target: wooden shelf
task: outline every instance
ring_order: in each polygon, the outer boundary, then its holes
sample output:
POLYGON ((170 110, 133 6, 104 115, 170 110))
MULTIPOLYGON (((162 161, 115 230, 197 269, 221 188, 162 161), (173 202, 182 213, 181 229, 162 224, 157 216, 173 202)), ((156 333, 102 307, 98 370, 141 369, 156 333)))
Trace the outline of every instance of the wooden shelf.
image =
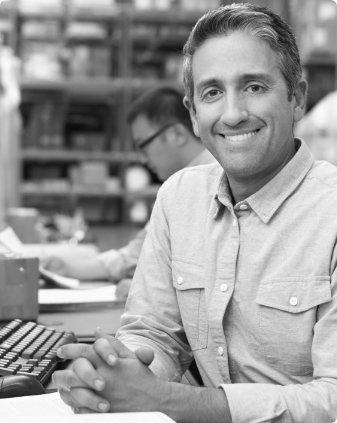
POLYGON ((198 11, 186 10, 182 8, 176 7, 172 7, 171 9, 163 10, 139 10, 134 8, 130 8, 127 13, 128 15, 134 23, 157 24, 187 24, 194 25, 197 21, 204 13, 203 11, 198 11))
POLYGON ((33 197, 74 197, 84 197, 107 198, 125 198, 130 201, 137 199, 155 199, 159 189, 160 185, 155 184, 138 191, 129 191, 122 188, 114 191, 107 191, 103 188, 86 186, 74 186, 67 189, 51 189, 41 184, 37 184, 33 187, 30 183, 29 187, 24 185, 21 188, 21 195, 33 197))
POLYGON ((82 79, 68 78, 64 78, 57 80, 47 80, 35 79, 21 78, 20 83, 20 88, 25 91, 63 91, 68 93, 79 94, 77 93, 84 94, 107 95, 114 93, 125 86, 126 82, 124 78, 88 78, 82 79))
MULTIPOLYGON (((189 11, 176 7, 166 10, 139 10, 129 4, 119 4, 109 9, 87 8, 70 8, 65 0, 63 9, 42 8, 38 10, 14 10, 13 28, 16 32, 12 43, 18 53, 25 53, 23 70, 28 74, 29 66, 38 41, 55 42, 51 52, 60 72, 71 74, 106 75, 109 71, 110 78, 88 77, 84 78, 61 76, 56 80, 43 80, 22 77, 20 81, 22 96, 22 114, 25 127, 28 131, 23 138, 25 144, 33 147, 22 148, 19 155, 25 178, 19 191, 23 205, 59 210, 62 204, 64 210, 74 210, 78 204, 87 203, 94 208, 102 208, 100 216, 108 221, 109 209, 114 198, 117 204, 114 211, 119 220, 129 221, 127 214, 131 203, 141 199, 150 204, 155 200, 160 184, 150 186, 137 192, 125 190, 125 173, 129 164, 144 164, 144 158, 132 149, 128 125, 125 118, 133 99, 143 92, 158 85, 168 84, 180 88, 182 84, 173 79, 139 78, 131 75, 164 75, 166 54, 180 51, 185 41, 183 24, 187 26, 187 32, 203 13, 202 11, 189 11), (73 165, 80 165, 85 161, 98 161, 108 164, 118 182, 105 185, 115 191, 107 191, 104 187, 72 186, 67 176, 73 165), (109 146, 117 151, 55 149, 39 148, 45 134, 49 135, 47 125, 52 126, 51 135, 58 134, 71 144, 73 134, 83 135, 86 131, 104 135, 105 144, 95 140, 97 146, 109 146), (23 25, 37 21, 54 21, 60 32, 57 39, 24 36, 23 25), (107 36, 104 40, 94 37, 73 37, 68 31, 68 25, 76 22, 92 22, 104 27, 107 36), (159 56, 158 67, 155 72, 148 72, 147 64, 135 59, 143 54, 147 52, 159 56), (144 37, 134 37, 135 32, 142 32, 141 27, 133 31, 133 25, 153 26, 149 32, 159 33, 157 38, 149 34, 144 37), (79 51, 77 44, 86 46, 86 58, 72 56, 72 62, 67 54, 72 49, 79 51), (48 174, 61 175, 59 183, 48 179, 48 174), (46 175, 46 181, 34 179, 34 175, 46 175), (93 62, 102 56, 102 62, 93 62), (48 165, 54 167, 49 173, 48 165), (105 54, 108 47, 110 55, 105 54)), ((86 146, 87 140, 82 141, 72 145, 86 146)), ((47 44, 40 48, 49 48, 47 44)))
POLYGON ((135 152, 125 152, 95 151, 71 150, 55 150, 49 149, 43 150, 30 148, 21 150, 21 157, 23 161, 47 162, 76 162, 92 160, 93 161, 102 161, 110 163, 117 163, 121 162, 126 163, 135 162, 139 162, 140 160, 139 154, 135 152))

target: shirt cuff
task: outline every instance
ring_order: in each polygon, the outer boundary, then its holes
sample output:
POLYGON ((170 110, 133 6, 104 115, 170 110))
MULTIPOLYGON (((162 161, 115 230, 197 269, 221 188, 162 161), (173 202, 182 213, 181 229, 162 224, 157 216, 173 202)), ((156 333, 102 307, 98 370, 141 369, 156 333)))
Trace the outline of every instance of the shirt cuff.
POLYGON ((226 394, 233 423, 245 423, 250 422, 259 423, 273 421, 280 423, 293 423, 286 403, 282 395, 278 386, 269 384, 223 384, 219 386, 224 390, 226 394))
MULTIPOLYGON (((153 349, 155 353, 155 357, 153 361, 149 367, 151 370, 157 377, 167 381, 174 382, 180 382, 182 376, 181 372, 177 371, 174 366, 170 363, 164 357, 158 350, 153 347, 154 346, 150 344, 146 346, 148 346, 153 349)), ((132 351, 134 351, 141 347, 143 347, 146 345, 144 343, 138 343, 137 341, 123 340, 123 336, 117 338, 128 348, 132 351)))

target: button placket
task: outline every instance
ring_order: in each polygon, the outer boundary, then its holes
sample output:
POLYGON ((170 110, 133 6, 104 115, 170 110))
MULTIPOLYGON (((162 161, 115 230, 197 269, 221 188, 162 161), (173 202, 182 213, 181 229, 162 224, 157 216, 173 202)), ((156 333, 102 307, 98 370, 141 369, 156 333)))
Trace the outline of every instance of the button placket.
POLYGON ((224 284, 221 284, 220 289, 222 292, 226 292, 228 289, 228 285, 226 283, 222 283, 224 284))

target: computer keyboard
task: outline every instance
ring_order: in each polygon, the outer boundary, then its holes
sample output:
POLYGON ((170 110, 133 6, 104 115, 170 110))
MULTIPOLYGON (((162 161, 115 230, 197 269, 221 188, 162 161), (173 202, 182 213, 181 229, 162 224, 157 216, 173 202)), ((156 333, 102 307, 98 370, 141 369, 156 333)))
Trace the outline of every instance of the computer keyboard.
POLYGON ((0 328, 0 376, 11 375, 26 375, 34 377, 44 386, 56 368, 59 361, 64 361, 57 357, 56 352, 59 347, 66 344, 77 342, 75 335, 71 332, 63 332, 54 330, 33 322, 22 322, 22 320, 16 319, 0 328))

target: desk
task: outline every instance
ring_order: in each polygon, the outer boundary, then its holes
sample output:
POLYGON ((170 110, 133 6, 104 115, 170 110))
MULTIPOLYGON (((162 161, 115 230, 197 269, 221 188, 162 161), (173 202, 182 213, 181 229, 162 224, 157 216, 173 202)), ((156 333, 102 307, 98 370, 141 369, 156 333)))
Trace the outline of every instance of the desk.
MULTIPOLYGON (((58 331, 73 331, 77 337, 79 342, 85 342, 89 343, 93 342, 95 328, 99 326, 104 331, 108 334, 114 335, 119 327, 121 314, 124 312, 124 307, 118 308, 110 308, 102 307, 102 309, 97 308, 97 309, 88 311, 40 313, 37 320, 37 323, 55 328, 58 331)), ((45 386, 48 390, 53 390, 57 388, 53 381, 50 379, 45 386)), ((62 365, 58 368, 65 368, 62 365)))
POLYGON ((115 334, 119 326, 120 318, 125 308, 108 308, 105 306, 100 309, 98 308, 94 310, 70 312, 48 312, 39 314, 38 319, 38 323, 47 326, 52 326, 58 331, 66 330, 69 331, 73 331, 78 338, 88 338, 93 337, 94 330, 98 326, 100 326, 102 330, 109 334, 115 334))

